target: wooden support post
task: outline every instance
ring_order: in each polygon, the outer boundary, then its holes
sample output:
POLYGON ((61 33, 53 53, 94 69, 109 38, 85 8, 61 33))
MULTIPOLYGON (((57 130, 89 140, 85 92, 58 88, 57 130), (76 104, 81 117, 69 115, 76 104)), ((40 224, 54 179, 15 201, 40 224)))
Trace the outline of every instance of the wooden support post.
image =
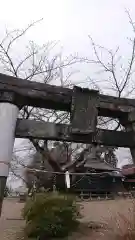
MULTIPOLYGON (((132 112, 128 114, 128 120, 130 123, 128 127, 127 126, 127 130, 130 130, 134 132, 135 135, 135 111, 132 111, 132 112)), ((135 145, 132 149, 131 147, 130 150, 132 158, 133 163, 135 164, 135 145)))
POLYGON ((98 91, 86 89, 83 89, 79 87, 74 87, 72 99, 71 110, 71 130, 72 134, 90 134, 91 132, 95 132, 97 123, 98 110, 97 109, 98 91))
MULTIPOLYGON (((5 190, 7 177, 3 176, 0 176, 0 217, 1 215, 2 209, 2 205, 4 196, 4 192, 5 190)), ((1 165, 0 167, 1 169, 1 165)))
POLYGON ((10 163, 12 158, 12 154, 15 136, 15 132, 17 117, 18 117, 19 109, 15 104, 13 100, 14 100, 14 95, 13 93, 9 93, 5 92, 7 93, 2 93, 0 96, 0 215, 1 217, 2 205, 4 196, 4 192, 6 184, 6 182, 9 172, 10 163))
MULTIPOLYGON (((134 132, 133 141, 135 138, 135 110, 133 111, 131 111, 128 115, 128 119, 124 121, 122 119, 121 123, 125 128, 126 131, 129 132, 131 131, 134 132)), ((130 150, 132 158, 133 163, 135 164, 135 144, 134 147, 131 147, 130 150)), ((129 140, 130 142, 130 139, 129 140)))

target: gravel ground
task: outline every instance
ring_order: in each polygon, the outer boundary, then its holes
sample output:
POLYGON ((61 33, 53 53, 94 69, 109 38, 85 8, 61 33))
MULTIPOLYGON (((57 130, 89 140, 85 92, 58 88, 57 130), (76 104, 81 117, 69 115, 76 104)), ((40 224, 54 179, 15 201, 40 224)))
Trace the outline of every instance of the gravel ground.
MULTIPOLYGON (((110 221, 111 217, 115 215, 118 211, 119 212, 127 216, 129 207, 131 207, 133 202, 132 200, 107 200, 109 201, 105 201, 85 202, 83 206, 82 212, 84 216, 83 220, 88 222, 91 221, 103 222, 107 223, 110 221)), ((23 227, 25 223, 21 218, 21 210, 23 206, 23 203, 16 202, 18 201, 14 199, 6 199, 5 201, 4 199, 3 207, 2 216, 0 219, 0 240, 16 240, 16 233, 18 233, 23 227)), ((84 240, 93 239, 91 240, 98 239, 96 240, 101 239, 101 237, 99 233, 94 233, 91 237, 91 233, 89 229, 87 227, 87 230, 85 229, 82 234, 78 233, 74 235, 71 239, 77 239, 84 240)), ((109 239, 111 238, 106 237, 109 239)))

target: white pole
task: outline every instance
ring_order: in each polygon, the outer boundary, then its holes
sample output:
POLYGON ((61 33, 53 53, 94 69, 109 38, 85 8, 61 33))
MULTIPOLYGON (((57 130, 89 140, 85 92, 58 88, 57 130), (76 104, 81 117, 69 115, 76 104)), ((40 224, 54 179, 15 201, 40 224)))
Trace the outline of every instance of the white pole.
POLYGON ((0 214, 1 216, 1 212, 3 199, 6 182, 9 172, 10 163, 12 159, 12 153, 14 144, 15 134, 16 123, 19 111, 19 109, 16 105, 9 103, 0 103, 0 214))
POLYGON ((70 186, 70 175, 68 171, 66 171, 65 174, 65 180, 66 186, 69 190, 70 186))

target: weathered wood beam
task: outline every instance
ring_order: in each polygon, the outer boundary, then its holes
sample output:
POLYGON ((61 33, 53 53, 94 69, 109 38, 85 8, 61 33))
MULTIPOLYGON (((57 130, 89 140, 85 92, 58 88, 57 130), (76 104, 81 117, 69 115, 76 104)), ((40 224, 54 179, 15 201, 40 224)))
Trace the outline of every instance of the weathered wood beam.
POLYGON ((19 120, 18 118, 16 129, 16 137, 19 138, 28 138, 45 139, 67 141, 72 142, 72 141, 80 143, 97 143, 103 145, 121 147, 134 147, 135 145, 135 140, 133 136, 133 132, 124 132, 108 130, 98 129, 97 130, 96 134, 90 133, 87 135, 81 135, 83 134, 77 135, 72 135, 71 130, 71 126, 62 124, 56 124, 49 122, 45 122, 33 120, 19 120))
POLYGON ((54 109, 59 110, 70 111, 70 107, 72 95, 72 90, 71 90, 67 88, 59 87, 47 84, 29 81, 27 80, 14 77, 2 74, 0 74, 0 91, 13 91, 18 94, 22 97, 24 98, 24 104, 30 106, 43 108, 54 109))
MULTIPOLYGON (((24 104, 26 105, 43 108, 53 109, 66 111, 70 111, 71 107, 72 95, 73 90, 71 89, 51 85, 47 84, 29 81, 25 79, 16 78, 14 77, 3 74, 0 73, 0 91, 13 91, 17 93, 23 97, 24 99, 24 104)), ((134 107, 135 109, 135 100, 133 99, 118 98, 116 97, 99 94, 99 101, 97 106, 99 110, 99 115, 102 116, 116 117, 120 117, 124 114, 130 112, 134 107)))
POLYGON ((79 87, 74 87, 73 92, 71 108, 70 120, 71 124, 71 130, 72 134, 88 134, 91 132, 95 132, 97 124, 97 122, 98 110, 96 106, 98 101, 98 91, 93 90, 83 89, 79 87))

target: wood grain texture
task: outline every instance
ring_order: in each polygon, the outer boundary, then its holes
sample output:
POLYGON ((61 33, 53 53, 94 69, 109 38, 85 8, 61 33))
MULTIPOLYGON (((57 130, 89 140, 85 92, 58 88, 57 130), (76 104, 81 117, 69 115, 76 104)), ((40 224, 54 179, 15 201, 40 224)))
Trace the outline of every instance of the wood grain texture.
MULTIPOLYGON (((52 109, 68 111, 70 112, 72 99, 73 91, 74 90, 58 86, 55 86, 47 84, 29 81, 24 79, 17 78, 3 74, 0 74, 0 91, 13 91, 23 97, 24 105, 27 105, 37 107, 52 109)), ((98 110, 98 114, 101 116, 120 117, 129 112, 135 108, 135 100, 133 99, 118 98, 116 97, 99 94, 99 100, 97 106, 98 110)), ((18 100, 19 102, 19 97, 18 100)))
POLYGON ((79 87, 74 87, 73 92, 71 110, 71 130, 73 134, 88 134, 92 132, 95 132, 97 124, 97 119, 98 113, 97 106, 96 108, 98 101, 98 92, 93 90, 83 89, 79 87))
POLYGON ((109 146, 124 147, 135 147, 135 140, 133 131, 127 132, 116 131, 110 130, 96 129, 96 133, 90 133, 87 135, 83 134, 77 135, 72 134, 70 125, 61 124, 57 124, 49 122, 38 121, 34 120, 19 120, 18 118, 16 129, 16 137, 19 138, 27 138, 44 139, 55 140, 72 142, 85 143, 96 143, 109 146))

